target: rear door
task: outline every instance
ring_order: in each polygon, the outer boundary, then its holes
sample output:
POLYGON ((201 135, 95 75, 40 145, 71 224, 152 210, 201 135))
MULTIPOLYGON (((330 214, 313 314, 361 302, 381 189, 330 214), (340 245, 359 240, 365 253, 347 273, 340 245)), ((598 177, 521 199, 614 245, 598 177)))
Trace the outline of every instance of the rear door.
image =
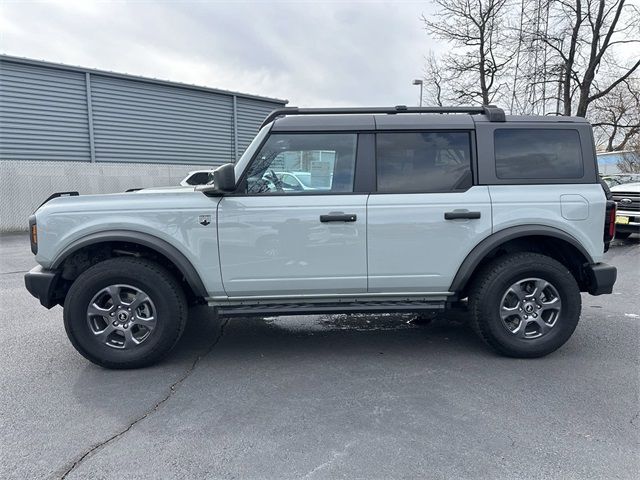
POLYGON ((478 242, 490 234, 492 225, 490 197, 487 186, 474 186, 472 172, 473 130, 424 130, 410 132, 386 131, 376 133, 376 175, 377 191, 370 195, 367 206, 368 276, 368 292, 447 292, 462 261, 478 242))
POLYGON ((350 132, 328 133, 294 133, 272 133, 248 167, 245 178, 240 182, 240 193, 225 196, 218 205, 219 252, 224 289, 229 296, 271 295, 276 296, 324 295, 362 293, 367 290, 366 247, 366 193, 354 193, 357 134, 350 132), (295 188, 289 176, 292 171, 307 175, 310 185, 309 189, 295 188))

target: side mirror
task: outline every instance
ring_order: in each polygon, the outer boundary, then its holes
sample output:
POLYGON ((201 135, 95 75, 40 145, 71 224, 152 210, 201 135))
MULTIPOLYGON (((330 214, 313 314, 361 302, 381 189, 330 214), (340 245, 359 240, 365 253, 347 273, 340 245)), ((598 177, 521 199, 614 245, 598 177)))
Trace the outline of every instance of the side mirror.
POLYGON ((236 186, 235 171, 235 164, 229 163, 221 166, 216 169, 213 173, 213 183, 216 189, 221 192, 230 192, 234 191, 236 186))

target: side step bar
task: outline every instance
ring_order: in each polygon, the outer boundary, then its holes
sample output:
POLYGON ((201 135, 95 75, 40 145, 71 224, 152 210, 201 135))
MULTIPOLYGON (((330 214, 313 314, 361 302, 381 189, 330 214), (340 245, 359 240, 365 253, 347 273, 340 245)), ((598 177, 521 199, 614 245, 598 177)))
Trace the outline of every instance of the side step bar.
POLYGON ((414 301, 412 302, 351 302, 329 303, 304 303, 296 304, 292 303, 280 304, 240 305, 216 306, 217 313, 222 316, 266 316, 289 315, 325 314, 344 313, 382 313, 415 312, 430 310, 444 310, 446 301, 414 301))

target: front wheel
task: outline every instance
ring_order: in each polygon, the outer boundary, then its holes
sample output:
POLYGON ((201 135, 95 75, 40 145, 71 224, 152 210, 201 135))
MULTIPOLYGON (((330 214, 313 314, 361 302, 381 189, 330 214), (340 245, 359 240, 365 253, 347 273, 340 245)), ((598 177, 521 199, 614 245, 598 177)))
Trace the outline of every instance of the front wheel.
POLYGON ((473 284, 469 298, 470 311, 474 328, 484 341, 500 353, 508 356, 527 358, 544 356, 556 350, 570 338, 578 323, 581 309, 581 296, 576 280, 566 267, 554 259, 538 253, 515 253, 500 257, 489 264, 481 271, 473 284))
POLYGON ((64 322, 67 335, 78 352, 93 363, 108 368, 137 368, 155 363, 171 350, 182 334, 187 318, 187 309, 185 295, 177 281, 167 270, 152 262, 140 259, 122 257, 106 260, 89 268, 76 279, 66 297, 64 307, 64 322))

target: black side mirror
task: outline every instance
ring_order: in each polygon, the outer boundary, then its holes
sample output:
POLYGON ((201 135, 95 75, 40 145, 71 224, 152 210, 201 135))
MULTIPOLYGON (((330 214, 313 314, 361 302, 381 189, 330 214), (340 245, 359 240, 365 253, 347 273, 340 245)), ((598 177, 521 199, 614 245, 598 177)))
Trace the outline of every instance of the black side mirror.
POLYGON ((223 192, 230 192, 234 191, 236 186, 235 171, 234 164, 229 163, 221 166, 216 169, 213 173, 213 182, 216 190, 223 192))

